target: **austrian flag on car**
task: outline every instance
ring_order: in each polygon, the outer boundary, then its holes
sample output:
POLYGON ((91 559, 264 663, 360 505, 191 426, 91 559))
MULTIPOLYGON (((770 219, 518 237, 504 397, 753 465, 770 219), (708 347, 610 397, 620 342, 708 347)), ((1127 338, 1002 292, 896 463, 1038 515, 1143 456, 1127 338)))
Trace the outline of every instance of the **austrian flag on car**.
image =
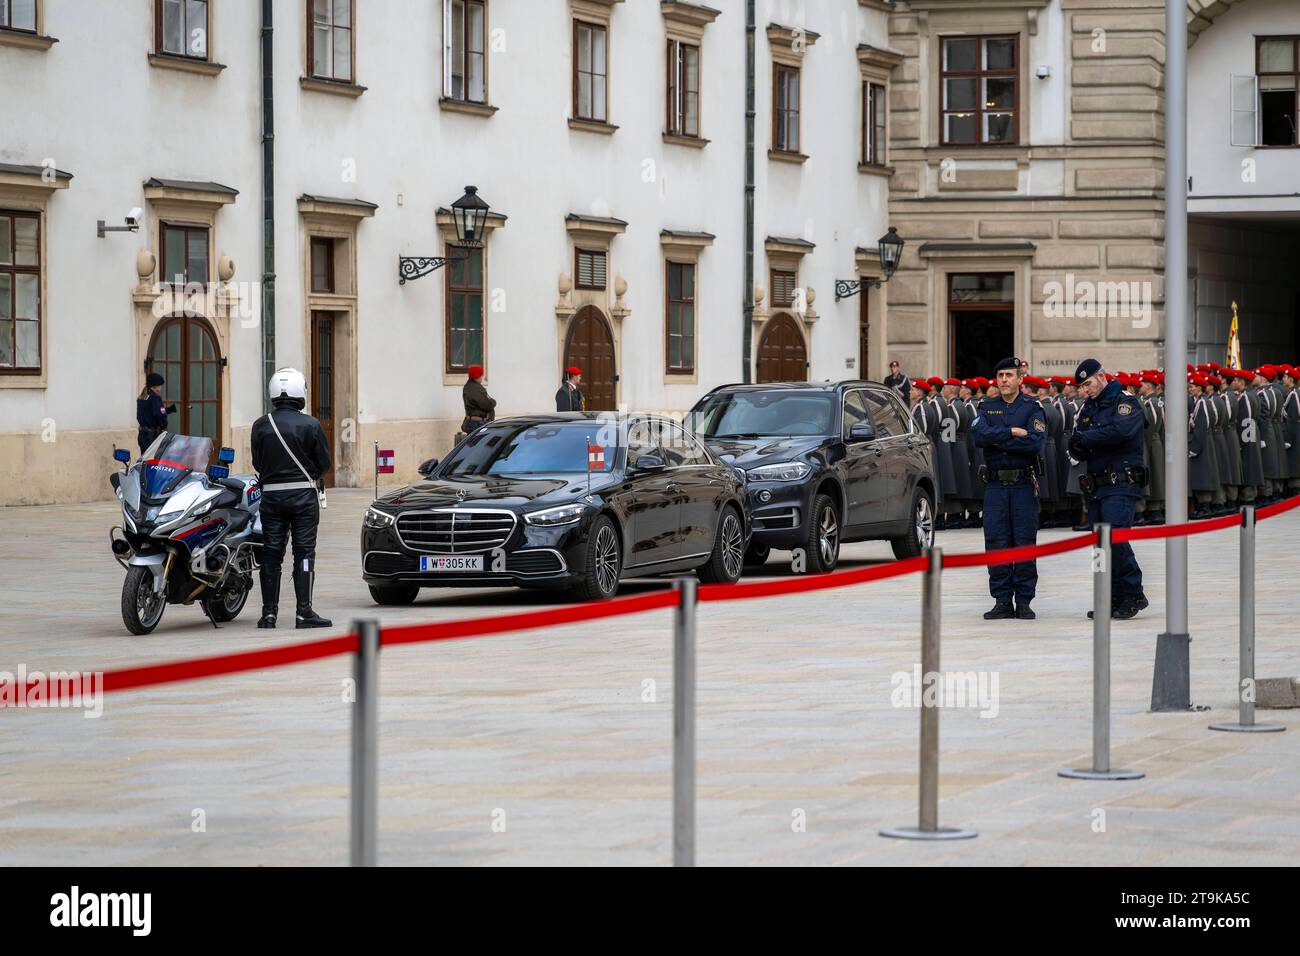
POLYGON ((605 468, 605 450, 603 446, 588 444, 588 470, 594 470, 603 471, 605 468))
POLYGON ((377 473, 386 474, 393 474, 395 471, 395 450, 377 450, 376 455, 376 467, 377 473))

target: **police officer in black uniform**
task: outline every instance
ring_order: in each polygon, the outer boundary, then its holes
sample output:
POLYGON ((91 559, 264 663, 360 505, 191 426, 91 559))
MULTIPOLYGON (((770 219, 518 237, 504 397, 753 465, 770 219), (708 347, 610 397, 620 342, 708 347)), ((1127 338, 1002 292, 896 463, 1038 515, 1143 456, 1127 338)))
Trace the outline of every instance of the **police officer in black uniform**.
MULTIPOLYGON (((1091 357, 1080 363, 1075 372, 1075 381, 1086 400, 1079 413, 1069 450, 1071 457, 1084 463, 1087 471, 1080 476, 1080 484, 1085 496, 1090 524, 1107 523, 1114 529, 1132 527, 1136 503, 1142 495, 1147 478, 1143 455, 1145 420, 1137 398, 1126 393, 1118 380, 1109 381, 1100 363, 1091 357)), ((1150 604, 1143 592, 1141 571, 1130 544, 1112 543, 1110 556, 1114 582, 1111 613, 1113 618, 1130 619, 1150 604)))
MULTIPOLYGON (((1038 486, 1040 463, 1047 432, 1045 412, 1037 401, 1021 392, 1022 366, 1018 358, 1010 357, 999 362, 994 371, 999 395, 984 400, 970 431, 977 447, 983 450, 985 463, 982 470, 984 485, 983 522, 986 551, 1035 544, 1039 513, 1038 486)), ((989 567, 989 586, 996 605, 983 616, 989 620, 1009 618, 1032 619, 1037 617, 1030 606, 1036 592, 1037 576, 1036 561, 989 567)))
POLYGON ((161 397, 161 390, 165 383, 163 376, 155 372, 149 372, 146 377, 145 387, 137 399, 138 444, 142 455, 168 426, 168 416, 176 411, 176 404, 165 406, 161 397))
POLYGON ((289 537, 293 537, 293 581, 297 604, 295 625, 299 628, 330 627, 332 622, 316 614, 312 608, 316 542, 319 519, 318 481, 330 467, 330 446, 319 421, 303 412, 306 400, 306 381, 301 371, 290 368, 277 371, 267 387, 274 408, 271 413, 256 420, 251 429, 252 462, 262 484, 261 516, 263 539, 260 570, 263 608, 258 628, 276 628, 282 564, 289 537))

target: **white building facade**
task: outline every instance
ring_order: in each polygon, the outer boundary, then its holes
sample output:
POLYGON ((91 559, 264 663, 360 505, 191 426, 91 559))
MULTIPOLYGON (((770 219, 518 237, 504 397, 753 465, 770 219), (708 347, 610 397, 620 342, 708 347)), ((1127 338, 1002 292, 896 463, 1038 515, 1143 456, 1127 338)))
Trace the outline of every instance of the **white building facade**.
POLYGON ((397 451, 399 478, 448 449, 462 416, 461 391, 469 365, 480 364, 500 414, 550 411, 565 366, 582 366, 589 406, 687 410, 706 389, 744 378, 747 330, 751 377, 834 379, 883 374, 883 303, 878 289, 835 302, 835 280, 878 274, 875 243, 889 225, 884 131, 872 126, 872 98, 882 105, 897 58, 888 48, 890 4, 880 0, 754 4, 753 278, 746 272, 746 0, 714 0, 713 6, 654 0, 307 0, 273 5, 273 176, 264 176, 262 10, 257 2, 13 0, 0 10, 0 425, 0 504, 107 498, 112 446, 135 448, 134 404, 148 369, 164 374, 175 427, 237 448, 236 468, 248 467, 248 429, 262 412, 267 367, 294 365, 308 372, 312 407, 333 435, 336 484, 355 487, 371 481, 374 443, 397 451), (460 252, 448 209, 470 183, 492 208, 481 251, 460 252), (267 335, 264 190, 273 189, 273 339, 267 335), (471 256, 400 284, 398 257, 471 256), (114 231, 138 207, 138 231, 114 231))

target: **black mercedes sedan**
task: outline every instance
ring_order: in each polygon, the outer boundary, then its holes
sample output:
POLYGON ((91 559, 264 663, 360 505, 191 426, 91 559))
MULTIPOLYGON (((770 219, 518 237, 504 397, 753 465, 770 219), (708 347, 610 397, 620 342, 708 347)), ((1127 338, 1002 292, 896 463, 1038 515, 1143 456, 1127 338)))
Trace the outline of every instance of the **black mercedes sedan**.
POLYGON ((718 457, 743 471, 754 524, 752 539, 745 558, 750 566, 764 563, 773 549, 798 551, 803 555, 802 570, 812 574, 834 570, 842 542, 887 538, 898 558, 917 556, 933 542, 936 492, 931 469, 931 444, 915 427, 909 411, 891 389, 869 381, 725 385, 706 394, 693 408, 686 423, 718 457))
POLYGON ((505 586, 567 588, 580 600, 613 598, 622 578, 694 571, 705 583, 734 582, 741 576, 750 527, 742 477, 675 422, 653 416, 600 413, 561 413, 504 419, 488 423, 461 441, 444 461, 427 460, 419 469, 425 479, 382 496, 366 511, 361 537, 363 576, 375 601, 382 605, 410 604, 424 587, 505 586))

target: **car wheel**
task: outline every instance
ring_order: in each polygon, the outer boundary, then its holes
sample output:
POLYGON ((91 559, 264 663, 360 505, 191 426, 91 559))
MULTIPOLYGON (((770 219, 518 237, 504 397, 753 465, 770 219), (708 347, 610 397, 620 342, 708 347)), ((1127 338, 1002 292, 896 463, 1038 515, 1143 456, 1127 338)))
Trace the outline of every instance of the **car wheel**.
POLYGON ((744 556, 744 564, 748 567, 759 567, 766 563, 770 555, 770 547, 765 544, 751 540, 744 556))
POLYGON ((581 580, 571 589, 576 598, 589 601, 610 599, 615 596, 618 590, 622 567, 620 542, 612 520, 607 516, 602 515, 596 519, 591 529, 587 544, 585 561, 581 580))
POLYGON ((405 586, 384 586, 370 585, 369 589, 371 596, 375 603, 381 606, 406 606, 412 604, 418 596, 420 589, 417 585, 405 586))
POLYGON ((830 497, 819 493, 814 499, 804 548, 806 555, 806 573, 825 573, 834 570, 838 562, 840 546, 840 518, 838 510, 830 497))
POLYGON ((926 550, 933 546, 935 529, 935 518, 933 500, 924 489, 917 488, 913 495, 908 528, 906 535, 889 539, 896 558, 905 559, 919 556, 926 550))
POLYGON ((703 583, 734 583, 740 579, 744 565, 745 546, 742 521, 734 508, 728 506, 723 509, 715 535, 715 543, 708 561, 697 569, 697 575, 703 583))

